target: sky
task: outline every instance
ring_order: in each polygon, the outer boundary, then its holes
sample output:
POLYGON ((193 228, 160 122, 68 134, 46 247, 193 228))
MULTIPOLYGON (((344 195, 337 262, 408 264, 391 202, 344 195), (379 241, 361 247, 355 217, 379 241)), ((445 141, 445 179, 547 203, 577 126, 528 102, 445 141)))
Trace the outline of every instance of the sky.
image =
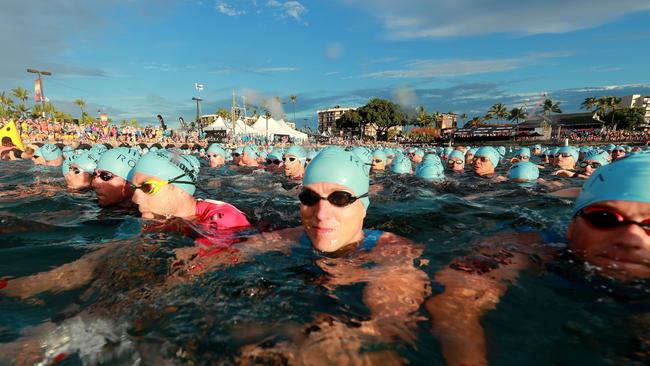
POLYGON ((427 110, 481 116, 495 103, 504 103, 509 108, 526 106, 530 113, 545 94, 559 102, 564 113, 577 112, 586 96, 650 94, 650 28, 650 0, 399 0, 339 0, 317 1, 245 0, 206 1, 184 0, 3 0, 0 15, 0 42, 3 51, 0 66, 0 92, 22 85, 33 93, 34 75, 26 72, 27 67, 50 71, 43 83, 44 94, 60 109, 77 117, 81 113, 73 100, 84 99, 92 116, 104 111, 114 120, 137 118, 141 124, 156 123, 158 113, 173 127, 180 116, 192 121, 197 111, 192 96, 202 97, 202 113, 214 113, 218 107, 230 108, 232 90, 237 91, 239 105, 245 95, 248 112, 279 95, 283 104, 270 104, 274 115, 297 121, 297 126, 317 126, 317 110, 340 106, 361 106, 374 97, 386 98, 408 107, 424 106, 427 110), (204 84, 203 91, 196 91, 194 83, 204 84), (289 100, 290 94, 298 97, 294 105, 289 100))

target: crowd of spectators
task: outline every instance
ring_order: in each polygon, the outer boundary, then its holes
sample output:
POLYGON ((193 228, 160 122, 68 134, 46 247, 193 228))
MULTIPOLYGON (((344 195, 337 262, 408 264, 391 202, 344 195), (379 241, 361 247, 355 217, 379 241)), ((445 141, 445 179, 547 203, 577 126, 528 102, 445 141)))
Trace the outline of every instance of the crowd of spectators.
POLYGON ((601 129, 581 130, 579 131, 566 129, 560 132, 559 141, 567 138, 573 141, 597 141, 595 142, 612 141, 639 142, 645 142, 650 140, 650 133, 643 131, 614 130, 610 129, 601 129))

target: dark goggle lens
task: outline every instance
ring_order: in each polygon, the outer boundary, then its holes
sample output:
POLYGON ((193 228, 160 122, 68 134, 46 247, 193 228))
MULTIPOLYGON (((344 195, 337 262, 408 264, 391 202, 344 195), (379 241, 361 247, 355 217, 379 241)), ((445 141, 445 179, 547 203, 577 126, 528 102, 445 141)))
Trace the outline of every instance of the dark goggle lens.
POLYGON ((587 168, 585 167, 590 166, 594 169, 600 168, 601 164, 597 162, 587 163, 589 162, 582 162, 578 165, 582 168, 587 168))
POLYGON ((94 175, 92 176, 98 177, 104 181, 110 181, 114 176, 112 173, 104 171, 103 171, 99 173, 96 172, 92 174, 94 175))
POLYGON ((290 158, 284 157, 282 159, 285 163, 288 159, 290 162, 294 162, 297 158, 293 157, 288 157, 290 158))
POLYGON ((613 212, 606 210, 599 210, 583 211, 581 216, 588 222, 594 226, 600 228, 613 228, 619 225, 619 223, 623 221, 622 217, 619 216, 613 212))
POLYGON ((573 155, 566 153, 562 153, 557 156, 560 156, 566 158, 570 157, 573 155))
POLYGON ((374 162, 379 164, 380 163, 384 162, 383 161, 382 159, 374 159, 374 162))
POLYGON ((234 158, 235 157, 239 157, 241 155, 238 153, 233 153, 234 158))
POLYGON ((146 194, 152 194, 156 189, 157 185, 154 183, 144 182, 139 188, 146 194))
POLYGON ((267 159, 266 162, 268 165, 273 164, 278 165, 280 164, 280 160, 276 159, 267 159))
POLYGON ((81 173, 81 170, 78 168, 74 167, 70 167, 70 169, 73 173, 77 175, 81 173))
POLYGON ((518 155, 514 157, 517 159, 522 160, 527 160, 530 158, 527 156, 518 155))
POLYGON ((487 162, 488 160, 488 158, 483 156, 477 157, 476 156, 474 157, 473 158, 474 163, 475 161, 480 160, 482 162, 487 162))
POLYGON ((463 164, 463 161, 459 160, 448 160, 447 164, 450 165, 459 164, 457 165, 463 164))
POLYGON ((315 192, 307 189, 300 193, 298 197, 301 203, 307 206, 312 206, 318 203, 322 199, 326 200, 333 205, 339 207, 343 207, 347 206, 351 204, 359 198, 354 196, 350 193, 345 191, 337 191, 333 192, 326 197, 321 197, 315 192))

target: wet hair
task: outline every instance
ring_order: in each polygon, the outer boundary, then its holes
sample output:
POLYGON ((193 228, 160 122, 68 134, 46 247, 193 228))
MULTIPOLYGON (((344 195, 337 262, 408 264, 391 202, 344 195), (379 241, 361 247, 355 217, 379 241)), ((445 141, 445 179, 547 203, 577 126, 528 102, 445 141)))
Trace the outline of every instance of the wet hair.
POLYGON ((4 137, 2 137, 1 144, 2 146, 6 147, 10 147, 15 146, 13 142, 10 137, 6 136, 4 137))

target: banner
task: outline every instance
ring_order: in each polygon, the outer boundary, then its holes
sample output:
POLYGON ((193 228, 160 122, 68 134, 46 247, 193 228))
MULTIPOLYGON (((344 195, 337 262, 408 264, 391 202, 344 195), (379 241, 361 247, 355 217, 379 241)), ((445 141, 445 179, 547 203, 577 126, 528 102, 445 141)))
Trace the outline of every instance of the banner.
POLYGON ((224 142, 226 139, 227 135, 227 131, 225 130, 214 130, 210 131, 205 131, 204 134, 205 132, 207 138, 210 143, 215 143, 224 142))
POLYGON ((107 124, 108 120, 108 115, 105 113, 100 113, 100 121, 103 126, 105 126, 107 124))
POLYGON ((36 79, 35 82, 34 93, 35 103, 41 103, 42 101, 42 90, 41 79, 36 79))

